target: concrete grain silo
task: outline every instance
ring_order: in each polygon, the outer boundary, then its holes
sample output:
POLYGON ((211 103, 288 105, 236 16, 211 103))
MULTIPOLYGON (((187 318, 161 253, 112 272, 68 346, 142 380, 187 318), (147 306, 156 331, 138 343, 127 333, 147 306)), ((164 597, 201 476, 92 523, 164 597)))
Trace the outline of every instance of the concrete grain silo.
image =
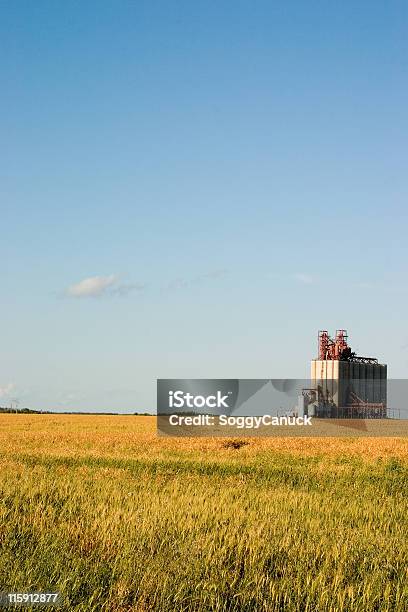
POLYGON ((337 330, 334 340, 330 337, 327 331, 319 331, 318 338, 318 358, 311 361, 311 391, 314 391, 314 410, 317 416, 328 418, 387 418, 387 365, 378 363, 377 358, 356 356, 347 343, 348 338, 346 330, 337 330))

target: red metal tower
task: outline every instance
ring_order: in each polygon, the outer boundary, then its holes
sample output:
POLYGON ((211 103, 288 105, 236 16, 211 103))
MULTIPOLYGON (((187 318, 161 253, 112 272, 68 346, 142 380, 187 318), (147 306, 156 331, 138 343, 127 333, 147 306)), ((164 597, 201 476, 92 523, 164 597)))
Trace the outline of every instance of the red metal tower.
POLYGON ((318 361, 334 360, 351 361, 362 363, 371 363, 375 364, 379 361, 375 358, 357 356, 355 352, 353 352, 348 344, 348 336, 347 331, 343 329, 336 330, 335 339, 331 338, 327 330, 322 330, 318 332, 318 361))

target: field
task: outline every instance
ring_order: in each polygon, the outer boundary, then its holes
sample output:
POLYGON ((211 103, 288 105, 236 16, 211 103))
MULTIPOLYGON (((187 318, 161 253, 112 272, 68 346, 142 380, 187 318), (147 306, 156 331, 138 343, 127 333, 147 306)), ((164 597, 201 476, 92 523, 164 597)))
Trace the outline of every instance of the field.
POLYGON ((63 611, 262 611, 406 611, 408 607, 408 439, 372 438, 262 438, 237 441, 229 439, 156 438, 154 418, 124 416, 0 415, 0 591, 59 589, 64 595, 63 611))

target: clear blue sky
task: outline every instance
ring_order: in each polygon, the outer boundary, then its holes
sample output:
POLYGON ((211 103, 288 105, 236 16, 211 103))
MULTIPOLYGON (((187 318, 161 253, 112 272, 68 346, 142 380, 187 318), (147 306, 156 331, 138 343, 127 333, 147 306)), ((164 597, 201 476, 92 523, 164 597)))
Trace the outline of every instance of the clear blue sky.
POLYGON ((156 377, 232 377, 259 378, 308 376, 310 359, 315 356, 317 329, 348 328, 353 348, 389 363, 389 376, 406 378, 408 365, 407 208, 408 6, 407 2, 239 2, 111 2, 2 2, 0 9, 1 255, 0 406, 17 397, 28 408, 127 411, 154 410, 156 377))

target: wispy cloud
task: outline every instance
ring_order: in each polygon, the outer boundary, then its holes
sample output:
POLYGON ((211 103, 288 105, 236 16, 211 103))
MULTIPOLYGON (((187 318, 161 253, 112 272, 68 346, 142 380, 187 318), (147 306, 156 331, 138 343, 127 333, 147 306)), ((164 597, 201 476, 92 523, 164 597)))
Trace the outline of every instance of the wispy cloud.
POLYGON ((57 400, 57 404, 64 407, 70 406, 71 407, 83 399, 82 395, 75 391, 70 391, 63 393, 65 392, 60 393, 57 400))
POLYGON ((355 287, 361 289, 378 289, 379 287, 379 285, 375 283, 367 281, 360 281, 362 282, 355 283, 355 287))
POLYGON ((98 276, 88 277, 70 286, 65 290, 64 295, 69 297, 78 298, 95 298, 109 296, 125 296, 136 290, 140 291, 144 289, 146 285, 133 283, 133 284, 120 283, 118 277, 114 274, 106 276, 98 276))
POLYGON ((191 278, 177 278, 172 280, 165 286, 165 290, 171 291, 176 290, 185 289, 192 286, 201 284, 201 283, 222 278, 227 275, 227 270, 221 269, 201 274, 191 278))
POLYGON ((116 295, 124 297, 135 291, 142 291, 146 288, 146 284, 140 283, 119 283, 111 288, 110 292, 112 295, 116 295))
POLYGON ((300 273, 298 273, 294 275, 294 279, 299 282, 303 284, 308 285, 313 284, 315 281, 314 277, 308 274, 300 273))
POLYGON ((8 384, 0 386, 0 398, 7 397, 14 391, 15 387, 16 386, 12 383, 8 383, 8 384))
MULTIPOLYGON (((69 286, 63 291, 61 296, 78 299, 91 298, 125 297, 134 292, 141 292, 145 290, 147 285, 143 283, 130 283, 120 282, 119 277, 114 274, 103 276, 94 276, 85 278, 69 286)), ((183 289, 222 278, 227 274, 227 270, 218 269, 195 276, 191 278, 176 278, 169 282, 163 289, 166 291, 170 291, 183 289)))

